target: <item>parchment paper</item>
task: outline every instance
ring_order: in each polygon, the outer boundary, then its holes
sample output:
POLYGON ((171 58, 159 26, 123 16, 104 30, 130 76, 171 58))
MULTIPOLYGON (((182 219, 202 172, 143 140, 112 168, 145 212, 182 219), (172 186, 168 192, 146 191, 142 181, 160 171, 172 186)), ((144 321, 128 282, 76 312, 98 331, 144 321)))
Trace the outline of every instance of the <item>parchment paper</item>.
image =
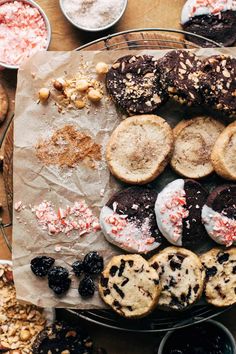
MULTIPOLYGON (((50 86, 52 79, 65 76, 69 78, 76 74, 81 64, 86 62, 89 66, 86 70, 96 78, 95 68, 96 62, 103 61, 110 64, 116 59, 124 55, 138 52, 132 51, 108 51, 104 52, 42 52, 35 55, 19 70, 16 103, 14 133, 14 202, 22 201, 26 205, 38 205, 44 200, 52 201, 56 209, 60 207, 64 208, 83 198, 98 217, 99 210, 113 193, 122 187, 109 173, 104 158, 104 152, 107 140, 114 129, 124 117, 116 109, 113 103, 104 99, 99 106, 91 108, 89 112, 85 109, 79 110, 67 110, 66 114, 60 114, 52 99, 47 105, 37 104, 37 93, 40 88, 50 86), (103 159, 98 168, 94 170, 80 163, 77 168, 61 170, 55 167, 46 167, 37 158, 35 152, 35 144, 41 138, 48 138, 52 132, 67 124, 72 124, 79 130, 89 134, 96 142, 101 144, 103 148, 103 159), (103 198, 99 195, 103 188, 105 192, 103 198)), ((93 233, 81 237, 75 232, 69 236, 62 234, 50 236, 38 226, 35 215, 28 208, 19 213, 14 210, 13 221, 13 254, 14 276, 18 299, 27 301, 42 307, 64 307, 84 309, 95 309, 106 307, 96 292, 94 298, 83 300, 78 293, 78 279, 72 275, 72 287, 65 296, 57 297, 48 287, 46 279, 41 279, 34 276, 30 269, 30 260, 38 255, 46 255, 54 257, 57 265, 64 266, 70 270, 70 265, 77 259, 81 259, 87 252, 96 250, 103 255, 105 264, 113 255, 123 253, 119 249, 108 243, 101 232, 93 233), (59 252, 55 251, 55 245, 60 245, 63 249, 59 252), (20 221, 16 218, 20 215, 20 221)), ((158 115, 165 117, 172 126, 190 113, 175 103, 168 103, 158 111, 158 115)), ((159 189, 177 177, 168 168, 156 181, 155 188, 159 189)), ((236 55, 236 48, 220 49, 203 49, 196 52, 199 56, 210 55, 222 52, 229 54, 236 55)), ((164 55, 166 51, 144 51, 158 57, 164 55)))

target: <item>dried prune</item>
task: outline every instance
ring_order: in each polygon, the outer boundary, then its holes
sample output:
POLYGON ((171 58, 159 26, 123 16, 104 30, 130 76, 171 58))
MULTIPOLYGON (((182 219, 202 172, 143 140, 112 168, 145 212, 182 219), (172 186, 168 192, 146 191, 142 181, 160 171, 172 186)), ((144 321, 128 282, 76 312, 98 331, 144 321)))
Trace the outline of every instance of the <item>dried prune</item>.
POLYGON ((102 272, 104 266, 103 259, 98 253, 93 251, 94 252, 89 252, 84 258, 83 264, 84 268, 84 272, 90 274, 98 274, 102 272))
POLYGON ((95 291, 95 285, 93 280, 90 276, 86 275, 80 282, 78 290, 79 294, 83 297, 88 297, 93 296, 93 295, 95 291))
POLYGON ((69 277, 69 273, 67 269, 63 267, 58 266, 54 266, 48 273, 48 284, 51 289, 58 295, 60 295, 64 293, 69 290, 71 284, 71 280, 69 277))
POLYGON ((76 261, 72 264, 72 267, 73 271, 78 278, 81 274, 82 274, 84 270, 84 266, 83 261, 78 261, 80 260, 76 261))
POLYGON ((31 269, 34 274, 39 277, 43 277, 47 275, 50 269, 54 263, 56 261, 53 258, 44 256, 38 256, 31 260, 31 269))

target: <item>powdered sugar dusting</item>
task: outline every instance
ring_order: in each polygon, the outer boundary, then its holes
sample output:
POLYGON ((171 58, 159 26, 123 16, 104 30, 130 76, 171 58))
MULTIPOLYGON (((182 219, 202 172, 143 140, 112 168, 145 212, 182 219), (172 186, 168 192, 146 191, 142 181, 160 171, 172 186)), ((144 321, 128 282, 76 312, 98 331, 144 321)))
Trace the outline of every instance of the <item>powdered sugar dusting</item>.
POLYGON ((20 1, 6 2, 0 6, 0 61, 10 65, 20 65, 26 59, 38 51, 47 49, 47 38, 48 34, 45 22, 41 14, 38 9, 20 1))
POLYGON ((108 25, 116 20, 119 16, 124 6, 124 0, 63 0, 63 8, 68 17, 76 24, 79 26, 90 29, 95 29, 103 27, 108 25))

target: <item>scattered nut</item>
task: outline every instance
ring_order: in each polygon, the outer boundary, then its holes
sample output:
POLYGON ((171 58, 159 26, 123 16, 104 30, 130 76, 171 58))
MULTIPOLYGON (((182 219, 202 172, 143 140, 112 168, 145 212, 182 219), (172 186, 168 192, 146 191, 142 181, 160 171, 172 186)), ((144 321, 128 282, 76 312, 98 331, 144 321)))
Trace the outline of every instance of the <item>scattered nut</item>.
POLYGON ((93 102, 99 102, 102 98, 103 96, 100 91, 99 91, 95 89, 91 88, 88 93, 88 99, 92 101, 93 102))
POLYGON ((44 102, 47 101, 50 95, 50 90, 47 88, 41 88, 38 93, 39 100, 44 102))
POLYGON ((20 339, 23 341, 27 341, 31 336, 30 332, 28 331, 30 330, 21 330, 20 335, 20 339))
POLYGON ((106 74, 108 72, 109 68, 107 64, 103 62, 99 62, 98 64, 97 62, 96 69, 96 73, 100 75, 101 74, 106 74))
POLYGON ((83 79, 79 80, 78 79, 76 87, 78 91, 82 92, 88 90, 89 86, 89 82, 87 80, 83 79))
POLYGON ((63 91, 64 87, 62 83, 60 81, 56 80, 55 80, 53 84, 54 88, 59 91, 63 91))
POLYGON ((76 100, 74 103, 76 107, 76 108, 81 109, 85 107, 85 102, 81 100, 76 100))

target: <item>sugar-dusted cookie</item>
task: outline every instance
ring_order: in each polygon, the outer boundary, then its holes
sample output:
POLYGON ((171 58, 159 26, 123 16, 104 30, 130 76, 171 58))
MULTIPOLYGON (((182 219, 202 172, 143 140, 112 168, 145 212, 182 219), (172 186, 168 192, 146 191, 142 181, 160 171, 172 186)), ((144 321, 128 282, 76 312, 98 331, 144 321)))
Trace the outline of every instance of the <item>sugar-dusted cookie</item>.
POLYGON ((155 216, 154 207, 157 196, 157 192, 153 189, 135 186, 120 191, 113 196, 102 209, 100 215, 100 224, 103 232, 107 240, 113 244, 129 252, 136 253, 146 253, 155 249, 162 243, 162 237, 157 225, 155 216))
POLYGON ((109 93, 117 105, 130 114, 136 114, 138 113, 143 114, 153 112, 167 100, 167 96, 160 82, 160 75, 157 61, 153 56, 145 55, 127 55, 117 60, 109 70, 106 76, 106 86, 109 93))
POLYGON ((120 255, 112 258, 105 268, 102 274, 99 285, 99 292, 104 302, 110 306, 119 314, 128 318, 133 318, 142 317, 148 314, 156 307, 160 293, 159 278, 157 273, 141 255, 120 255))
POLYGON ((207 193, 200 183, 189 179, 186 180, 182 179, 177 179, 170 183, 158 194, 155 206, 155 213, 158 227, 162 234, 168 241, 174 245, 189 248, 194 248, 199 245, 204 241, 207 235, 201 222, 201 210, 207 198, 207 193))
POLYGON ((211 161, 215 171, 219 176, 228 180, 236 181, 236 125, 236 121, 227 126, 224 130, 220 135, 216 141, 211 154, 211 161))
POLYGON ((227 246, 231 246, 232 244, 236 244, 236 185, 232 184, 233 185, 225 185, 215 188, 211 193, 207 199, 205 204, 202 209, 202 221, 205 227, 208 234, 216 243, 227 246))
POLYGON ((192 119, 180 121, 174 129, 175 143, 174 150, 171 161, 171 165, 175 172, 184 177, 197 179, 205 177, 211 174, 214 170, 210 158, 213 147, 217 139, 224 128, 224 125, 211 117, 204 116, 202 117, 196 117, 192 119))
POLYGON ((106 156, 108 166, 112 174, 119 179, 130 184, 143 184, 148 183, 155 179, 164 170, 170 159, 173 148, 173 135, 172 130, 168 123, 161 117, 154 115, 141 115, 131 117, 121 122, 117 128, 113 132, 107 145, 106 156))
POLYGON ((216 248, 209 251, 201 256, 201 260, 206 270, 206 281, 205 290, 206 300, 211 304, 215 306, 222 307, 231 305, 236 303, 236 248, 234 247, 227 250, 223 250, 216 248))
POLYGON ((162 289, 158 305, 163 309, 172 310, 183 310, 194 304, 201 296, 203 289, 205 273, 200 260, 199 257, 192 252, 183 248, 169 247, 155 255, 149 260, 149 264, 155 269, 160 280, 160 284, 162 289))

